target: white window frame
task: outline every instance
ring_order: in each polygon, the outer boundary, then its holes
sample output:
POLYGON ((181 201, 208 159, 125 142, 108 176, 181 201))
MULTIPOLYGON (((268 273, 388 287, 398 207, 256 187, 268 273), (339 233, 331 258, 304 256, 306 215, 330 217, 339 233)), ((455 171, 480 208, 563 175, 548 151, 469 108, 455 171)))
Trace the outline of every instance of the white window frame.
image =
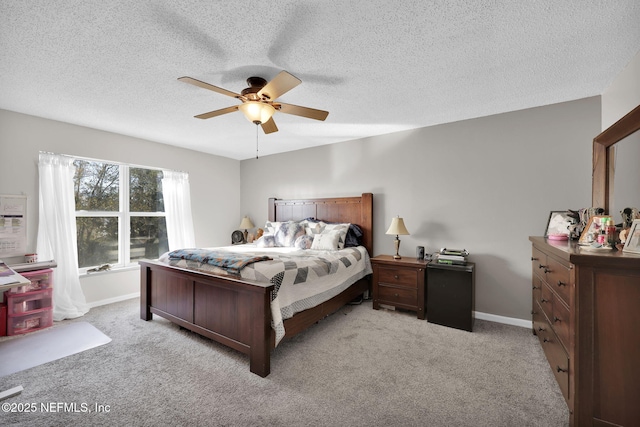
MULTIPOLYGON (((166 212, 130 212, 130 168, 135 168, 162 171, 158 168, 128 164, 104 160, 75 157, 76 160, 91 162, 97 162, 114 165, 118 165, 119 181, 119 211, 97 211, 75 210, 75 218, 82 217, 113 217, 118 218, 118 262, 115 264, 109 264, 111 270, 116 270, 129 269, 138 266, 138 261, 130 261, 131 250, 130 245, 131 240, 130 231, 130 223, 132 217, 166 217, 166 212)), ((79 275, 85 275, 89 270, 105 264, 95 265, 96 266, 79 267, 79 275)))

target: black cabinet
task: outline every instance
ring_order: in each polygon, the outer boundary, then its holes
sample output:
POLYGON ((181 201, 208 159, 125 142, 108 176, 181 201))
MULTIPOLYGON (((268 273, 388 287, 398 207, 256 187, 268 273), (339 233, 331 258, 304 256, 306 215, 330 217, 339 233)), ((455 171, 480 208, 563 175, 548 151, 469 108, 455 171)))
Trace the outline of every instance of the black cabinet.
POLYGON ((432 262, 427 265, 427 321, 433 323, 468 331, 472 331, 474 318, 473 319, 475 286, 475 264, 470 262, 463 266, 448 265, 432 262))

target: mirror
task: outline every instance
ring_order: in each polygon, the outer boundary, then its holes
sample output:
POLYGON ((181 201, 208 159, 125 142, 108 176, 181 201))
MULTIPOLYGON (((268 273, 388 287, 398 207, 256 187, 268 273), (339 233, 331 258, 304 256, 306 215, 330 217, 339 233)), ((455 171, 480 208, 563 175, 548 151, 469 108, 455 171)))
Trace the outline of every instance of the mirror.
POLYGON ((610 213, 618 224, 622 218, 620 211, 628 207, 640 209, 640 131, 623 139, 616 144, 614 150, 614 158, 613 163, 615 167, 613 177, 613 186, 614 190, 609 202, 610 208, 610 213))
POLYGON ((619 211, 626 207, 640 207, 632 203, 638 203, 640 189, 632 183, 639 181, 640 167, 637 161, 640 142, 640 133, 627 138, 631 135, 640 130, 640 105, 593 139, 592 207, 603 207, 606 212, 614 218, 614 222, 618 223, 620 215, 619 211), (625 181, 620 186, 620 193, 614 190, 615 183, 625 181), (616 158, 620 170, 616 172, 616 158), (630 188, 631 196, 629 192, 625 188, 630 188))

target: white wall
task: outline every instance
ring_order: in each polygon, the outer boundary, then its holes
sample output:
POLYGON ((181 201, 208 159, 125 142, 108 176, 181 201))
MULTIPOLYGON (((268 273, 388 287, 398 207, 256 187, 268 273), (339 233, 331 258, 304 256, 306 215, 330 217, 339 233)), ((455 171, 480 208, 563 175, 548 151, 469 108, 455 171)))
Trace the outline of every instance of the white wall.
POLYGON ((350 196, 366 192, 374 192, 374 255, 393 252, 393 237, 384 234, 393 216, 402 216, 411 235, 402 237, 401 256, 414 257, 417 244, 436 252, 440 247, 465 248, 471 252, 470 260, 476 262, 476 311, 502 316, 530 320, 531 300, 531 247, 527 236, 543 234, 550 211, 588 207, 591 202, 591 141, 600 131, 600 98, 594 97, 581 100, 347 142, 241 161, 241 213, 250 215, 256 225, 265 223, 268 197, 286 198, 350 196))
POLYGON ((640 105, 640 51, 636 55, 625 68, 612 82, 601 95, 602 111, 602 130, 606 129, 634 108, 640 105))
MULTIPOLYGON (((37 164, 39 151, 45 151, 175 170, 185 171, 190 174, 190 180, 196 242, 197 246, 216 246, 229 244, 231 232, 237 228, 241 218, 239 208, 240 163, 236 160, 214 156, 135 138, 35 117, 0 109, 0 194, 23 194, 28 196, 28 243, 27 252, 36 251, 36 243, 38 219, 38 179, 37 164)), ((139 271, 112 272, 80 278, 88 303, 118 298, 139 292, 139 271)))

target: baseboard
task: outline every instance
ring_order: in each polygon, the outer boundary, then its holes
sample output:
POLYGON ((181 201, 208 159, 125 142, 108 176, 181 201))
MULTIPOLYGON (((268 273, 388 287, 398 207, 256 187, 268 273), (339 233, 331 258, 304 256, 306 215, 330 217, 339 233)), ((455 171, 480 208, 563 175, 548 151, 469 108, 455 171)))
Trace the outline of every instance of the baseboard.
MULTIPOLYGON (((502 316, 480 312, 475 311, 473 316, 477 319, 484 320, 526 328, 532 328, 532 322, 527 320, 502 316)), ((141 293, 134 293, 88 303, 89 308, 96 307, 139 297, 141 293)))
POLYGON ((105 299, 88 303, 86 304, 91 308, 101 306, 126 300, 140 297, 140 293, 138 292, 139 293, 135 293, 124 295, 122 295, 117 297, 105 299))
POLYGON ((532 329, 532 321, 522 319, 506 317, 497 315, 479 312, 475 311, 474 315, 476 319, 485 320, 505 324, 521 327, 532 329))

